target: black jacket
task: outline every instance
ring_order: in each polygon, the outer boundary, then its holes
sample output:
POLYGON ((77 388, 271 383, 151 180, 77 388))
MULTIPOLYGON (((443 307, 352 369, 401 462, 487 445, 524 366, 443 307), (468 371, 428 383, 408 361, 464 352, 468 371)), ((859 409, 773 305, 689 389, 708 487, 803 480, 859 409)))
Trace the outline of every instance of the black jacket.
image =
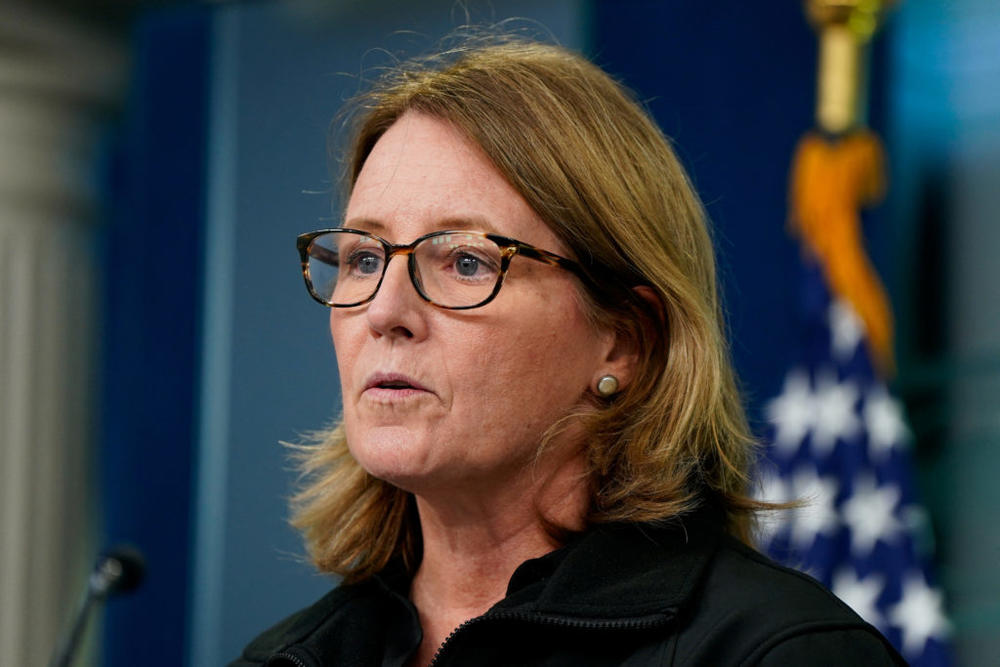
MULTIPOLYGON (((702 511, 668 526, 610 524, 595 528, 561 549, 520 565, 509 582, 507 596, 485 614, 460 626, 439 651, 433 665, 645 666, 660 665, 900 665, 905 663, 881 635, 812 578, 778 565, 722 532, 711 512, 702 511)), ((402 665, 421 637, 415 608, 405 597, 409 581, 402 571, 391 569, 365 582, 337 588, 316 603, 261 634, 230 667, 290 667, 402 665)))

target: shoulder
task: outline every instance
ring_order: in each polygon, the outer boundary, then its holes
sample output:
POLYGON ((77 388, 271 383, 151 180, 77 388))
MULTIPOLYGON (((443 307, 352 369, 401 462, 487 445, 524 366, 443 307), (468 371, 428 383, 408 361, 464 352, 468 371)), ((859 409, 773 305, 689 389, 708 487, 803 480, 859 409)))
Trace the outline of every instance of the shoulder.
POLYGON ((239 658, 230 663, 230 667, 248 667, 262 664, 271 656, 291 646, 299 643, 316 632, 319 627, 330 622, 347 608, 352 607, 372 595, 372 584, 366 583, 336 587, 315 603, 290 615, 261 633, 248 644, 239 658))
POLYGON ((781 565, 729 536, 723 536, 709 568, 703 592, 707 599, 714 600, 718 592, 715 588, 726 588, 727 605, 753 613, 766 607, 769 617, 787 621, 797 618, 819 618, 858 621, 859 617, 844 603, 834 596, 820 583, 806 574, 781 565))
POLYGON ((723 536, 713 556, 697 595, 693 597, 687 618, 689 633, 682 633, 677 644, 681 664, 827 664, 884 665, 905 664, 880 633, 813 578, 779 564, 728 536, 723 536))

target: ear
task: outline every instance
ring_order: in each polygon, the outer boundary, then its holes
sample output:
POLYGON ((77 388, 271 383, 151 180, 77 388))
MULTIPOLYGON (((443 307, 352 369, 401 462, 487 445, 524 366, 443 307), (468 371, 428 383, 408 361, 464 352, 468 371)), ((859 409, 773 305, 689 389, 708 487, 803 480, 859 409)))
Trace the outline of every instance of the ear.
POLYGON ((613 375, 619 382, 617 394, 624 390, 632 381, 637 371, 641 354, 641 338, 650 341, 655 339, 655 332, 651 329, 662 327, 665 320, 665 308, 660 296, 651 286, 641 285, 633 288, 634 292, 649 305, 649 309, 659 320, 654 322, 647 317, 643 317, 631 327, 619 327, 608 332, 606 353, 590 386, 595 391, 600 378, 606 375, 613 375))

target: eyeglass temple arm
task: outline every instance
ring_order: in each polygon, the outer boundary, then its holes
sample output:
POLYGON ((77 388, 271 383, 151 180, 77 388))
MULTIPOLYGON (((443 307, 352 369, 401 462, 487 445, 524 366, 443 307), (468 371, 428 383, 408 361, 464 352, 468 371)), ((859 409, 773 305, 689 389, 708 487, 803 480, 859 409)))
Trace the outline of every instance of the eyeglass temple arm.
POLYGON ((517 244, 518 254, 552 266, 557 266, 569 270, 581 277, 587 277, 581 266, 576 262, 547 251, 525 244, 518 242, 517 244))
POLYGON ((325 247, 314 244, 308 248, 308 257, 311 257, 331 266, 339 266, 339 259, 338 255, 325 247))
MULTIPOLYGON (((553 266, 557 266, 569 271, 575 275, 598 294, 609 294, 609 299, 614 297, 616 293, 613 288, 609 292, 609 287, 616 284, 612 276, 606 281, 600 281, 589 274, 578 262, 520 242, 516 242, 518 254, 544 263, 553 266)), ((630 296, 634 295, 633 291, 627 290, 630 296)))

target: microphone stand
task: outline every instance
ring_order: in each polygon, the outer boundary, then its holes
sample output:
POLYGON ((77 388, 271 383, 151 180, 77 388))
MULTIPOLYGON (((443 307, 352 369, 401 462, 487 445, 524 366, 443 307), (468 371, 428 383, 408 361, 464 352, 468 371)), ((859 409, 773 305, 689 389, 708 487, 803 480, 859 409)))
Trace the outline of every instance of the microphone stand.
POLYGON ((63 636, 48 667, 70 667, 74 655, 93 607, 103 601, 111 594, 134 590, 141 582, 144 569, 143 558, 139 552, 129 547, 118 547, 107 552, 100 557, 94 570, 89 576, 87 590, 74 615, 72 625, 68 633, 63 636))

